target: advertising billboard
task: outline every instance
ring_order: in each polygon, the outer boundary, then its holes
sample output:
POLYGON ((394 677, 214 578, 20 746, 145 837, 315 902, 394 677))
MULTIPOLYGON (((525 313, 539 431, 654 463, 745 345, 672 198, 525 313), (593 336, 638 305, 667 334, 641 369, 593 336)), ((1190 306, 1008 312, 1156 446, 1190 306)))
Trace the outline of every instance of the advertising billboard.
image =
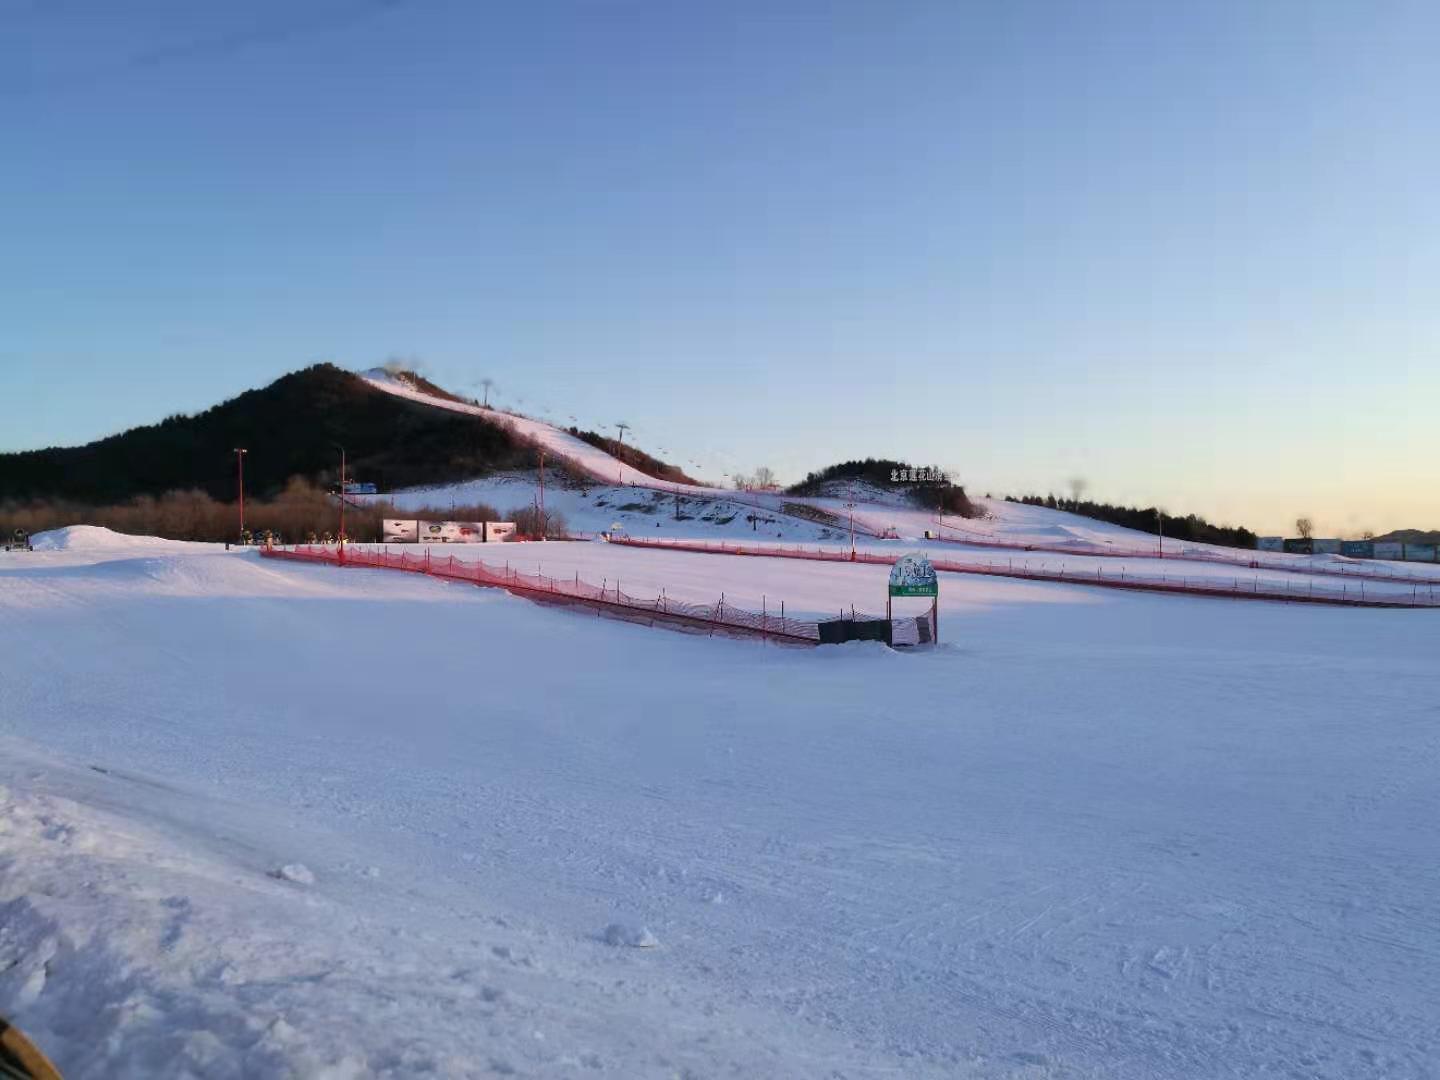
POLYGON ((938 580, 933 566, 928 558, 922 554, 908 554, 903 556, 893 565, 889 580, 889 596, 894 597, 919 596, 917 597, 938 597, 938 580))
POLYGON ((1389 560, 1402 560, 1404 556, 1404 544, 1397 541, 1375 541, 1373 545, 1375 558, 1389 560))
POLYGON ((1313 540, 1301 538, 1292 538, 1283 540, 1283 550, 1287 553, 1308 555, 1314 553, 1313 540))
POLYGON ((422 543, 483 543, 485 538, 485 523, 476 522, 432 521, 420 520, 418 524, 418 540, 422 543))
POLYGON ((414 520, 388 519, 382 519, 382 537, 384 543, 415 543, 418 538, 418 521, 414 520))
POLYGON ((1369 559, 1375 557, 1375 545, 1373 541, 1359 540, 1341 541, 1341 554, 1347 557, 1369 559))
POLYGON ((1409 561, 1418 561, 1433 562, 1437 561, 1437 546, 1432 544, 1415 544, 1405 543, 1404 548, 1404 560, 1409 561))
POLYGON ((1314 554, 1339 554, 1341 550, 1341 541, 1337 539, 1317 539, 1312 540, 1313 547, 1312 550, 1314 554))
POLYGON ((471 543, 500 542, 511 539, 517 530, 514 522, 472 522, 432 521, 408 519, 383 519, 382 526, 383 543, 471 543))
POLYGON ((1257 538, 1256 547, 1258 551, 1275 552, 1283 552, 1285 549, 1285 542, 1283 537, 1261 537, 1257 538))

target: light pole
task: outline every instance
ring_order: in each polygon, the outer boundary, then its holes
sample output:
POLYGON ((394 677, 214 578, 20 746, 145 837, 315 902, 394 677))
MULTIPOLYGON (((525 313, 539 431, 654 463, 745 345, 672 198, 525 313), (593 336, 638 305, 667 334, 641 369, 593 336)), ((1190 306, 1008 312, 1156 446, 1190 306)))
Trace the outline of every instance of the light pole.
POLYGON ((237 483, 238 495, 239 526, 240 542, 243 547, 245 543, 244 492, 243 473, 243 462, 244 456, 248 451, 244 448, 237 448, 233 449, 237 459, 237 467, 238 479, 237 483))
POLYGON ((335 448, 339 450, 341 461, 339 481, 339 534, 338 539, 340 562, 344 561, 345 526, 344 522, 345 514, 346 457, 345 448, 338 443, 334 443, 335 448))
POLYGON ((853 491, 853 481, 848 485, 847 494, 847 501, 846 505, 849 511, 850 553, 850 558, 853 562, 856 557, 854 530, 854 509, 855 505, 853 491))
POLYGON ((544 506, 544 450, 539 450, 539 516, 540 538, 542 542, 546 539, 546 535, 548 531, 544 506))
POLYGON ((1158 545, 1159 549, 1159 558, 1163 560, 1163 522, 1162 511, 1157 508, 1156 512, 1159 541, 1158 545))

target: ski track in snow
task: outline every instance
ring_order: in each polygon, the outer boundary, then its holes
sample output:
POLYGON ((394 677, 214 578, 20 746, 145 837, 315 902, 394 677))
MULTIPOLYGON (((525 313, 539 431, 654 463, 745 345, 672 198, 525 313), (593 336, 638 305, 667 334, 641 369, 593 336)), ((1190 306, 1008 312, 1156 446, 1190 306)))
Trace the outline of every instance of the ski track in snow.
MULTIPOLYGON (((80 537, 60 551, 0 555, 0 616, 11 631, 0 664, 0 1005, 74 1076, 527 1076, 1426 1077, 1435 1073, 1440 966, 1433 823, 1440 808, 1440 626, 1430 612, 1353 611, 1117 594, 1079 587, 946 576, 942 584, 941 648, 906 656, 870 644, 806 651, 651 630, 419 576, 262 562, 251 553, 80 537)), ((505 555, 569 571, 734 598, 784 595, 797 609, 883 605, 884 568, 649 552, 597 544, 506 545, 505 555)))

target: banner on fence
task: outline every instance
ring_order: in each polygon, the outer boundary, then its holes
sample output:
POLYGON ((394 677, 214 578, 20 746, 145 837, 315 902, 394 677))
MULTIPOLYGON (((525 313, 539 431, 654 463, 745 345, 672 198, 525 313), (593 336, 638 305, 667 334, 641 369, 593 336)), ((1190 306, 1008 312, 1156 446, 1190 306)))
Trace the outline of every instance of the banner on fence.
POLYGON ((1292 538, 1283 540, 1283 549, 1285 553, 1302 554, 1308 555, 1314 552, 1313 540, 1301 538, 1292 538))
POLYGON ((1283 552, 1285 549, 1285 541, 1283 537, 1258 537, 1256 545, 1257 550, 1269 552, 1283 552))
POLYGON ((1437 561, 1437 546, 1432 544, 1413 544, 1405 543, 1404 548, 1404 560, 1409 561, 1421 561, 1432 562, 1437 561))
POLYGON ((1314 554, 1339 554, 1341 551, 1341 541, 1338 539, 1317 539, 1312 540, 1312 550, 1314 554))
POLYGON ((486 522, 485 527, 485 540, 490 543, 501 542, 511 539, 517 531, 517 525, 513 522, 486 522))
POLYGON ((1373 541, 1374 558, 1386 560, 1402 560, 1404 556, 1404 544, 1397 541, 1373 541))
POLYGON ((1375 542, 1366 540, 1341 541, 1341 554, 1346 557, 1368 559, 1375 557, 1375 542))
POLYGON ((415 543, 418 538, 418 520, 382 519, 382 538, 385 543, 415 543))

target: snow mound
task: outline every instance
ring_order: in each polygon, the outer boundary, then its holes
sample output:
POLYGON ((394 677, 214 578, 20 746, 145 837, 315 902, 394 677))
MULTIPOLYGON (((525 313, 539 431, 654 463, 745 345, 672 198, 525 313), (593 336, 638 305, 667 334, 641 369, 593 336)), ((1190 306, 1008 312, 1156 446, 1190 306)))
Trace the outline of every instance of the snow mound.
POLYGON ((74 525, 35 534, 31 539, 32 547, 37 551, 122 551, 140 549, 172 548, 180 542, 149 536, 134 536, 115 532, 105 527, 88 525, 74 525))
POLYGON ((271 871, 270 876, 277 879, 308 886, 315 884, 315 877, 312 871, 302 863, 294 863, 281 866, 271 871))
POLYGON ((658 940, 648 928, 642 925, 622 923, 610 923, 600 935, 605 944, 618 947, 651 948, 659 944, 658 940))

